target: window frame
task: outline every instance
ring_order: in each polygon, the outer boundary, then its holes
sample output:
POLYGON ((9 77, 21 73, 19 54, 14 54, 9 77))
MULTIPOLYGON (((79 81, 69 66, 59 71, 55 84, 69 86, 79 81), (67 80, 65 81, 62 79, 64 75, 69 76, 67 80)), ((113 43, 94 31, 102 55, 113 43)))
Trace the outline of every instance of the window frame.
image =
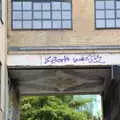
MULTIPOLYGON (((94 26, 95 30, 110 30, 108 29, 113 30, 115 30, 120 29, 120 27, 117 27, 116 25, 116 21, 117 19, 120 20, 120 18, 118 19, 116 15, 117 15, 117 11, 120 10, 120 9, 116 9, 116 1, 120 1, 120 0, 107 0, 108 1, 114 1, 114 4, 115 8, 113 9, 106 9, 104 4, 104 9, 103 10, 105 13, 106 15, 106 10, 110 10, 108 11, 113 10, 115 14, 115 17, 113 18, 108 18, 108 20, 114 20, 115 27, 107 27, 106 22, 107 19, 105 15, 105 18, 102 19, 105 20, 105 27, 97 27, 97 23, 96 20, 98 19, 99 21, 99 18, 96 18, 96 12, 97 10, 96 5, 96 1, 104 1, 105 3, 106 0, 94 0, 94 24, 95 22, 94 26)), ((102 9, 101 8, 101 10, 102 10, 102 9)))
MULTIPOLYGON (((70 0, 71 6, 71 9, 68 11, 72 11, 70 12, 71 14, 70 22, 71 24, 70 23, 71 27, 69 28, 61 28, 63 27, 57 28, 53 28, 53 26, 50 28, 37 28, 37 29, 32 27, 29 29, 30 28, 25 28, 25 30, 22 26, 22 28, 13 28, 13 11, 14 13, 13 6, 13 1, 15 0, 11 0, 11 30, 14 31, 41 31, 46 30, 50 31, 48 30, 54 31, 55 30, 59 31, 63 30, 61 31, 66 30, 73 30, 73 4, 72 0, 70 0)), ((33 9, 31 10, 32 12, 33 15, 33 9)), ((64 21, 65 20, 61 20, 60 22, 64 21)), ((29 20, 33 22, 33 18, 32 20, 29 20)), ((32 2, 33 5, 33 0, 31 0, 32 2)), ((52 23, 54 20, 51 20, 52 23)), ((49 0, 50 2, 53 0, 49 0)), ((22 22, 24 21, 22 20, 21 20, 22 22)), ((43 1, 45 0, 40 0, 43 1)), ((69 1, 69 0, 65 0, 68 1, 69 1)), ((51 9, 50 12, 51 14, 51 9)), ((22 1, 24 0, 20 0, 22 1)), ((61 1, 59 0, 57 0, 59 1, 61 1)), ((62 1, 64 0, 61 0, 62 1)))

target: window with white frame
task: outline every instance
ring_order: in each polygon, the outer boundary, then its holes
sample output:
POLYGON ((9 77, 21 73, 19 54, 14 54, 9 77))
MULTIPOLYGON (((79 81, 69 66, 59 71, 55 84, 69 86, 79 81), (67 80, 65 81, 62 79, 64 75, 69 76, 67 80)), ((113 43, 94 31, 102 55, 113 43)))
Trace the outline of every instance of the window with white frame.
POLYGON ((71 0, 12 0, 12 29, 71 29, 72 27, 72 4, 71 0))
POLYGON ((120 0, 95 0, 95 9, 96 13, 95 17, 96 21, 96 28, 106 28, 104 29, 111 28, 120 28, 120 0))

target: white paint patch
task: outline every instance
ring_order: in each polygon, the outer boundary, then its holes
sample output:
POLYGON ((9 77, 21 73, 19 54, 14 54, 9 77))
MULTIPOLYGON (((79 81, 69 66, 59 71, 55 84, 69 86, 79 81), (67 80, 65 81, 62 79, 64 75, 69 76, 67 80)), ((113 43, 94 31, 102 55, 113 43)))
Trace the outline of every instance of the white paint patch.
POLYGON ((47 54, 43 55, 8 55, 7 61, 7 65, 10 66, 63 66, 67 65, 80 66, 84 66, 88 65, 86 66, 93 65, 120 65, 120 54, 47 54))

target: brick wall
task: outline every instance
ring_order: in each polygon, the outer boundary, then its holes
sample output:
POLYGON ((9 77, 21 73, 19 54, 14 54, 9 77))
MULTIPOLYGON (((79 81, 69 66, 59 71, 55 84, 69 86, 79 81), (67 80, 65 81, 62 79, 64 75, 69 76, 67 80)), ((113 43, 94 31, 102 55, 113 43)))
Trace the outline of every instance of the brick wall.
POLYGON ((72 0, 73 6, 73 29, 71 30, 48 30, 47 31, 43 30, 34 30, 32 31, 28 30, 24 30, 18 31, 20 30, 14 31, 11 28, 11 0, 8 0, 8 45, 11 46, 82 46, 87 45, 85 46, 102 45, 120 45, 120 40, 119 35, 120 37, 120 31, 119 29, 115 30, 110 29, 108 30, 95 30, 95 21, 94 15, 95 17, 94 8, 94 0, 72 0))

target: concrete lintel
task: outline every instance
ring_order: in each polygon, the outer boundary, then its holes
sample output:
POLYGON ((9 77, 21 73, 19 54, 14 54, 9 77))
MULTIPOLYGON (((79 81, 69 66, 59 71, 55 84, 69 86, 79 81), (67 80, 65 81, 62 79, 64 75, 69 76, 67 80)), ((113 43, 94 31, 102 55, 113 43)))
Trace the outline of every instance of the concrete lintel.
POLYGON ((59 67, 64 66, 62 67, 67 66, 65 67, 71 66, 75 67, 77 66, 81 67, 82 66, 107 66, 116 65, 120 65, 120 54, 106 54, 108 53, 100 54, 96 54, 90 53, 92 54, 44 54, 28 55, 8 55, 7 62, 8 67, 21 67, 19 66, 27 67, 25 66, 29 67, 33 67, 32 66, 36 67, 40 66, 41 67, 59 67))

